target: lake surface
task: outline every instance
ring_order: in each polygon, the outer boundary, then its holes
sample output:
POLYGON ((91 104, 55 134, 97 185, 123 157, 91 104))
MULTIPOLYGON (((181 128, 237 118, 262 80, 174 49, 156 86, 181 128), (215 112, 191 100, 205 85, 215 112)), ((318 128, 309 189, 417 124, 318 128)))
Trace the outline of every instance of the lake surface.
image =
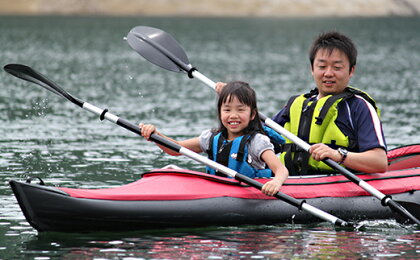
MULTIPOLYGON (((389 148, 420 142, 419 130, 420 64, 420 18, 320 18, 314 19, 212 18, 127 18, 71 17, 5 17, 0 17, 0 65, 19 63, 28 65, 45 75, 73 95, 135 123, 154 123, 164 134, 180 139, 198 136, 202 130, 216 126, 215 113, 215 96, 212 90, 196 80, 191 80, 185 75, 166 71, 147 62, 130 48, 124 40, 131 28, 140 25, 157 27, 172 34, 185 49, 193 66, 214 81, 242 80, 250 82, 257 92, 260 111, 269 116, 274 115, 291 95, 306 91, 313 87, 307 52, 312 39, 321 32, 336 29, 350 35, 358 46, 359 56, 356 73, 351 84, 368 92, 376 99, 382 111, 383 125, 389 148)), ((127 233, 103 233, 81 234, 39 233, 27 224, 8 184, 9 179, 23 180, 30 176, 38 176, 50 185, 89 188, 118 186, 137 180, 140 173, 171 164, 199 171, 204 167, 187 158, 167 156, 152 144, 109 122, 102 122, 96 117, 36 85, 14 78, 1 70, 0 75, 0 220, 0 259, 238 259, 367 258, 372 259, 395 258, 417 258, 420 251, 420 232, 411 226, 402 226, 393 221, 362 221, 356 230, 338 230, 327 223, 304 225, 281 224, 273 226, 222 227, 185 230, 135 231, 127 233)))

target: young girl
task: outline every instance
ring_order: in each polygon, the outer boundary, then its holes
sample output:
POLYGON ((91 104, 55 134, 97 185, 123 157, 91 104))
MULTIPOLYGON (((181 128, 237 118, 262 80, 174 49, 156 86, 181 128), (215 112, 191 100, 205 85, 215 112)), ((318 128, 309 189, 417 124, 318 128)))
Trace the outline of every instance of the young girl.
MULTIPOLYGON (((256 102, 256 95, 254 91, 247 83, 238 81, 228 83, 221 91, 218 100, 218 117, 220 126, 218 130, 206 130, 198 137, 181 141, 176 141, 163 135, 157 131, 154 125, 148 125, 140 124, 141 132, 142 136, 149 140, 151 134, 154 133, 170 140, 197 153, 204 152, 208 152, 209 158, 226 166, 242 174, 252 178, 259 177, 271 177, 274 173, 274 178, 265 184, 262 189, 263 194, 271 196, 277 193, 288 176, 288 171, 275 154, 274 149, 269 137, 265 135, 258 113, 256 102), (267 165, 270 169, 265 169, 267 165)), ((171 155, 181 155, 165 147, 158 145, 162 150, 171 155)), ((218 174, 215 170, 208 168, 207 171, 212 174, 218 174)))

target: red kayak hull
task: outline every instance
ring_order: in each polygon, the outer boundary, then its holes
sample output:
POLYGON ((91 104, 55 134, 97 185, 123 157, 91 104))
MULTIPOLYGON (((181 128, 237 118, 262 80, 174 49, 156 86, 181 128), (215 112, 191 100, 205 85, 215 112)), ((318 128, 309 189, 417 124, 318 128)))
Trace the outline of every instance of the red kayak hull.
MULTIPOLYGON (((79 189, 59 187, 52 187, 40 184, 10 181, 11 187, 28 222, 39 231, 87 232, 94 231, 117 231, 167 228, 245 225, 268 225, 284 223, 312 223, 320 220, 310 214, 300 211, 295 207, 273 197, 266 196, 256 189, 235 180, 183 169, 158 169, 143 174, 139 180, 123 186, 103 189, 79 189)), ((369 219, 387 219, 394 218, 394 214, 391 210, 358 186, 339 174, 331 176, 314 176, 289 178, 280 190, 295 198, 304 200, 311 205, 347 221, 355 221, 369 219)), ((363 174, 358 176, 383 193, 392 196, 393 200, 420 204, 420 168, 393 170, 379 174, 363 174)), ((406 165, 404 156, 397 155, 399 165, 406 165)), ((411 166, 411 159, 416 155, 410 154, 408 158, 411 166)), ((269 179, 258 179, 262 184, 269 179)))

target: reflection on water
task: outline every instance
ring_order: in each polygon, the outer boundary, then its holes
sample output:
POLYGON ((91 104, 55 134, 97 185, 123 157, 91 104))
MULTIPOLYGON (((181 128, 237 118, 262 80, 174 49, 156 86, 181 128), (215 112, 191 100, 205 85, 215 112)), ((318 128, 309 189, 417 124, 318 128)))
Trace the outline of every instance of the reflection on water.
POLYGON ((55 256, 67 259, 78 259, 97 258, 108 259, 123 258, 150 259, 238 259, 242 258, 251 259, 288 259, 297 257, 301 259, 318 258, 342 258, 346 259, 395 257, 399 258, 412 257, 416 255, 416 245, 419 235, 413 234, 413 230, 406 230, 395 224, 377 223, 378 227, 374 230, 375 223, 369 223, 371 229, 367 231, 355 231, 335 230, 327 225, 306 226, 292 225, 231 228, 219 228, 200 230, 177 231, 154 233, 128 233, 122 234, 110 233, 80 234, 64 234, 55 233, 43 234, 36 238, 22 243, 23 254, 33 257, 51 257, 55 256))
MULTIPOLYGON (((323 18, 311 19, 161 18, 37 17, 0 17, 0 60, 2 66, 8 63, 20 63, 28 65, 45 75, 73 95, 135 123, 143 122, 156 124, 161 131, 175 138, 187 138, 199 135, 205 129, 216 126, 214 93, 200 82, 188 79, 185 75, 165 71, 150 64, 131 50, 123 39, 131 28, 138 25, 154 26, 171 33, 185 49, 193 65, 214 81, 239 79, 249 81, 258 94, 260 110, 269 116, 274 115, 291 95, 308 90, 313 84, 310 77, 307 50, 314 36, 322 31, 337 29, 349 34, 360 48, 356 74, 351 81, 354 86, 365 90, 377 100, 381 109, 385 134, 390 147, 420 142, 418 118, 420 89, 418 75, 420 68, 420 18, 323 18)), ((10 179, 24 180, 29 176, 37 176, 54 185, 69 187, 92 188, 117 186, 137 180, 140 173, 171 164, 194 170, 203 170, 202 166, 184 157, 170 157, 162 153, 152 144, 108 122, 102 122, 96 117, 36 85, 19 80, 1 71, 0 76, 0 242, 0 259, 45 259, 60 258, 69 259, 98 258, 209 259, 326 258, 415 258, 420 251, 419 233, 410 227, 403 227, 391 222, 364 222, 358 230, 335 230, 328 224, 272 226, 161 231, 152 233, 94 234, 38 234, 26 221, 8 185, 10 179)))

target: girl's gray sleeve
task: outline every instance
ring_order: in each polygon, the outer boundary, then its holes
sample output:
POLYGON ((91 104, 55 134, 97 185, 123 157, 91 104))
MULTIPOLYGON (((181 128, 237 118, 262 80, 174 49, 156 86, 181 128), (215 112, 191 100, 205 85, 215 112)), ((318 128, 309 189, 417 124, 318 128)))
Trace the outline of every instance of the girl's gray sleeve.
POLYGON ((254 168, 260 169, 264 169, 266 164, 265 163, 261 158, 262 153, 267 150, 271 150, 274 151, 274 147, 270 140, 268 136, 261 134, 257 133, 252 139, 249 146, 249 151, 248 151, 252 161, 251 164, 254 168))
POLYGON ((209 130, 205 130, 200 134, 199 139, 200 147, 203 152, 206 152, 209 148, 209 142, 212 135, 212 133, 211 129, 207 129, 209 130))

